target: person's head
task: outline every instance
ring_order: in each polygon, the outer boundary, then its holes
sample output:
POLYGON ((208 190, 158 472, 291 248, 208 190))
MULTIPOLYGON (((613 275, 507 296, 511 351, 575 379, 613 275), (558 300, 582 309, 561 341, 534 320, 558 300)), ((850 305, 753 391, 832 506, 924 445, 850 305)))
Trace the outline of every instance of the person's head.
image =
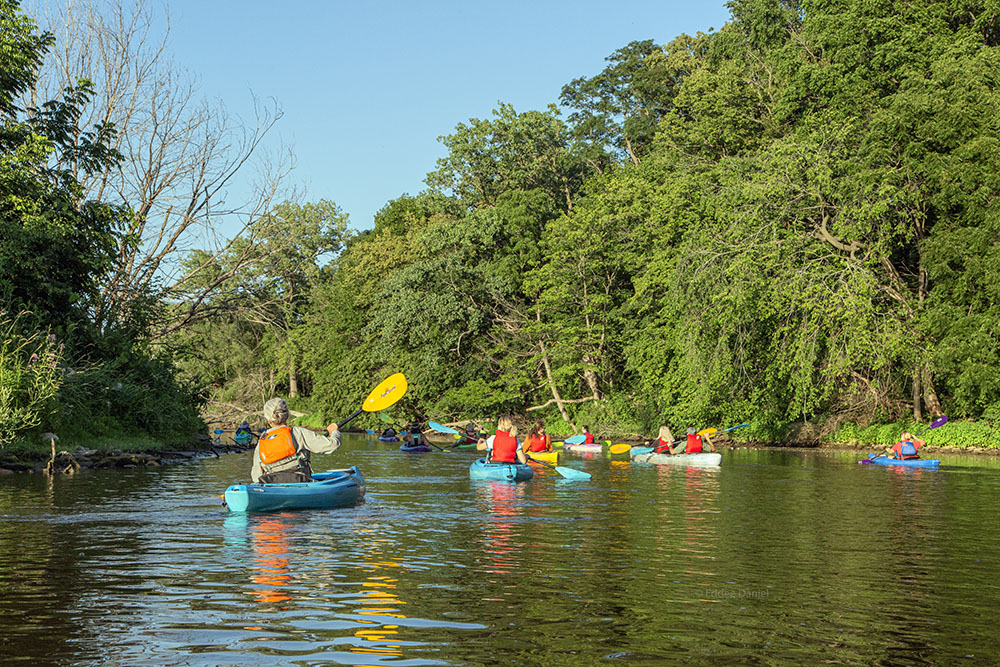
POLYGON ((466 432, 471 434, 476 432, 478 428, 478 426, 473 422, 471 422, 467 424, 465 428, 466 432))
POLYGON ((249 427, 248 421, 245 420, 241 422, 240 427, 244 429, 249 427))
POLYGON ((509 415, 501 415, 497 421, 497 430, 506 432, 516 438, 518 434, 518 429, 513 423, 512 417, 509 415))
POLYGON ((667 441, 671 441, 674 439, 670 430, 667 425, 661 425, 658 436, 660 440, 667 441))
POLYGON ((695 435, 697 434, 697 430, 693 427, 689 427, 686 431, 687 435, 695 435))
POLYGON ((544 423, 540 419, 534 423, 529 433, 529 436, 538 436, 544 433, 545 429, 544 423))
POLYGON ((589 427, 590 426, 584 425, 582 428, 582 429, 584 433, 588 433, 590 432, 589 427))
POLYGON ((277 425, 286 423, 289 416, 289 411, 288 406, 285 400, 281 398, 276 397, 270 399, 264 404, 263 417, 270 423, 277 425))
POLYGON ((901 438, 902 441, 912 441, 913 439, 913 435, 909 432, 903 432, 901 438))

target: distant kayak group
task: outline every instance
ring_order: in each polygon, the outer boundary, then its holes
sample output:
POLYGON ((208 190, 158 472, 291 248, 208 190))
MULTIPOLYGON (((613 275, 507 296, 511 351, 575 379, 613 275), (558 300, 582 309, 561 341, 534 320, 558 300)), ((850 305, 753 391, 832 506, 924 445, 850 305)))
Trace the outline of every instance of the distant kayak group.
MULTIPOLYGON (((407 381, 401 372, 384 380, 372 391, 360 409, 339 423, 330 423, 322 434, 307 428, 287 425, 290 412, 284 399, 274 397, 264 404, 263 416, 269 426, 257 436, 244 421, 233 437, 248 445, 256 438, 251 471, 252 484, 232 484, 224 493, 225 503, 232 511, 267 511, 279 509, 339 507, 356 504, 364 498, 365 482, 357 467, 314 474, 310 465, 310 453, 333 453, 342 443, 340 427, 364 412, 378 412, 394 404, 406 391, 407 381)), ((498 417, 496 431, 488 436, 476 422, 468 422, 462 432, 436 422, 428 422, 430 430, 455 436, 457 441, 452 447, 474 448, 486 454, 469 465, 472 479, 491 479, 519 482, 533 478, 532 463, 553 469, 564 478, 579 480, 590 479, 590 474, 572 467, 555 465, 559 457, 556 444, 568 451, 597 452, 604 450, 586 425, 579 434, 554 444, 542 421, 535 421, 524 440, 518 439, 519 431, 510 414, 498 417)), ((712 442, 711 436, 749 426, 741 424, 722 430, 688 428, 684 437, 675 439, 668 426, 661 425, 657 437, 644 446, 634 447, 627 444, 610 445, 611 455, 628 453, 631 460, 640 463, 704 466, 719 466, 722 458, 712 442)), ((920 459, 918 452, 926 443, 917 436, 947 422, 947 416, 941 416, 917 435, 905 431, 897 443, 880 456, 873 454, 859 463, 921 467, 938 467, 938 459, 920 459)), ((400 451, 419 452, 445 449, 429 442, 416 422, 399 429, 392 423, 377 436, 380 441, 402 441, 400 451)))

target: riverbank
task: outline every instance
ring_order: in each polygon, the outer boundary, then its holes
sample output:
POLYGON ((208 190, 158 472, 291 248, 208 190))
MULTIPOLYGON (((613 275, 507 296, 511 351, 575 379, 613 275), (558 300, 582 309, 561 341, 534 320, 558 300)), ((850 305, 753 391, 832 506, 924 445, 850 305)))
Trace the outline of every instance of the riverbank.
POLYGON ((243 452, 253 447, 231 442, 224 442, 201 436, 190 443, 157 443, 146 438, 122 439, 90 443, 92 446, 79 445, 62 448, 57 439, 54 448, 51 441, 44 446, 15 441, 0 451, 0 476, 26 472, 37 472, 51 474, 72 474, 82 469, 95 468, 129 468, 143 466, 155 466, 202 457, 217 457, 225 454, 243 452))

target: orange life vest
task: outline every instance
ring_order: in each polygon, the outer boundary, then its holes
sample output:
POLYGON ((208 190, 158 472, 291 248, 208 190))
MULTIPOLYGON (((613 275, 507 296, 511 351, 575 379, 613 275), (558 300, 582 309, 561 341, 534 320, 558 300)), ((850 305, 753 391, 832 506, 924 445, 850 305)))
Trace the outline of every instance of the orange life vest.
POLYGON ((269 472, 293 461, 298 465, 298 456, 293 437, 291 427, 287 426, 278 426, 270 429, 260 436, 258 450, 263 470, 269 472))
POLYGON ((509 463, 513 463, 517 462, 516 449, 517 451, 517 440, 508 432, 497 430, 493 442, 491 460, 494 462, 509 463))

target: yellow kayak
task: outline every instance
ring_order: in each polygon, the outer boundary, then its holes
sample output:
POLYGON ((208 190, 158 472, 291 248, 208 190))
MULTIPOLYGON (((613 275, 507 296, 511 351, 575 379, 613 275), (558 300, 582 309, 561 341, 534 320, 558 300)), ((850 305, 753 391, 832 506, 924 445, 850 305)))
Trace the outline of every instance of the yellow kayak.
POLYGON ((547 463, 556 464, 558 461, 559 451, 551 451, 549 452, 525 452, 525 454, 533 459, 547 463))

